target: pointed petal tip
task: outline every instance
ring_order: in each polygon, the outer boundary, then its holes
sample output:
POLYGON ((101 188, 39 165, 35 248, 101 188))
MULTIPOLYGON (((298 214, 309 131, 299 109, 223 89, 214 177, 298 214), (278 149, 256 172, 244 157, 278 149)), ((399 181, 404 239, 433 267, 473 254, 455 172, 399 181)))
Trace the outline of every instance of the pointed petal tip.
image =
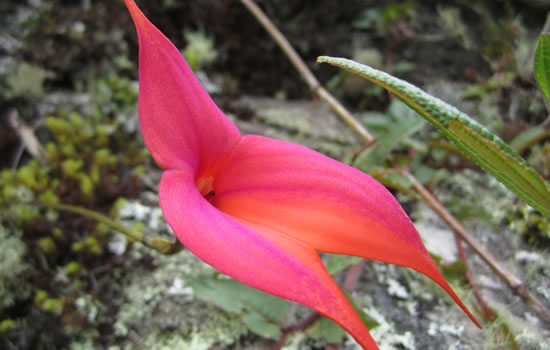
POLYGON ((141 25, 148 22, 148 20, 147 19, 133 0, 124 0, 125 4, 129 11, 136 25, 136 26, 141 25))
POLYGON ((215 168, 240 140, 241 135, 237 128, 218 108, 201 85, 179 51, 155 25, 149 21, 133 0, 124 0, 133 20, 138 34, 139 48, 139 97, 138 108, 140 124, 144 142, 159 166, 164 169, 193 168, 198 173, 215 168))
POLYGON ((471 320, 478 328, 482 329, 482 326, 468 308, 462 301, 454 291, 435 264, 430 258, 428 262, 419 268, 412 268, 415 270, 427 276, 431 279, 447 292, 447 293, 453 300, 463 311, 471 320))
POLYGON ((471 313, 467 307, 455 293, 450 286, 444 279, 443 283, 431 277, 434 281, 440 285, 451 297, 455 302, 463 311, 478 328, 483 329, 482 325, 479 323, 475 316, 471 313))

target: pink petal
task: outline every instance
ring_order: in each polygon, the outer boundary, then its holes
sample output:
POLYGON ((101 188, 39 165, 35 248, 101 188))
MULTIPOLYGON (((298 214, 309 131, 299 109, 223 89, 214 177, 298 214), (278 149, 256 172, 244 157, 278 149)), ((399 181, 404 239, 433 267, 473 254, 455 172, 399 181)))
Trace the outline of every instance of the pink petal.
POLYGON ((146 145, 159 165, 165 169, 169 169, 189 167, 198 173, 212 173, 240 139, 240 133, 233 123, 221 112, 204 90, 179 52, 169 40, 146 18, 132 0, 124 0, 135 23, 139 39, 139 78, 140 82, 139 97, 139 113, 141 129, 146 145))
POLYGON ((204 199, 195 187, 193 173, 183 170, 171 170, 164 173, 161 181, 159 195, 161 207, 166 219, 182 243, 202 260, 224 273, 251 286, 267 292, 308 306, 324 314, 342 326, 366 349, 378 349, 365 326, 338 287, 327 272, 315 250, 306 244, 287 235, 253 224, 239 221, 221 212, 204 199))
POLYGON ((302 146, 259 136, 245 136, 216 178, 214 183, 215 205, 218 209, 240 220, 269 230, 283 233, 310 246, 319 251, 357 256, 410 267, 428 276, 445 289, 474 322, 479 325, 473 316, 452 290, 435 265, 411 222, 394 197, 378 182, 364 173, 302 146))

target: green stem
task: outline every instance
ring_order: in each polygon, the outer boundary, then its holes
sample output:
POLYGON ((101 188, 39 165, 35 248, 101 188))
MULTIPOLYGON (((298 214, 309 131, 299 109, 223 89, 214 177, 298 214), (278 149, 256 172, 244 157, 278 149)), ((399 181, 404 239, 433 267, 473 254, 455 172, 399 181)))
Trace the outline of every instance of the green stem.
POLYGON ((179 241, 173 242, 158 238, 151 238, 147 237, 141 232, 136 231, 96 211, 79 206, 59 203, 48 203, 43 205, 48 206, 48 208, 65 211, 81 215, 95 220, 125 235, 132 240, 136 241, 164 255, 172 255, 184 249, 183 245, 180 244, 179 241))

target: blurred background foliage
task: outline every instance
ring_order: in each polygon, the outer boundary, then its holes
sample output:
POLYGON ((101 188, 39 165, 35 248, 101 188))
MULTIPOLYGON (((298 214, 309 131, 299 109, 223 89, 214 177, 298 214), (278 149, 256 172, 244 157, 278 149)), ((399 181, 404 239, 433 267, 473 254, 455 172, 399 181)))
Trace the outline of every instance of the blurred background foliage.
MULTIPOLYGON (((218 343, 223 348, 241 348, 251 344, 266 344, 280 336, 282 327, 305 316, 299 313, 288 320, 289 304, 249 290, 220 277, 194 260, 186 251, 179 257, 162 257, 116 234, 104 225, 83 216, 52 209, 47 204, 62 203, 87 207, 144 232, 170 237, 170 230, 162 221, 155 194, 159 174, 140 137, 137 116, 137 35, 122 1, 58 0, 3 0, 0 9, 0 247, 0 349, 86 349, 209 348, 218 343), (167 299, 186 310, 183 316, 168 312, 167 299), (248 302, 236 303, 234 293, 248 294, 248 302)), ((380 141, 365 152, 353 137, 326 136, 301 119, 255 109, 241 98, 252 94, 282 102, 313 97, 280 50, 238 1, 143 0, 138 3, 151 20, 176 44, 216 100, 242 128, 299 142, 302 135, 319 140, 316 148, 371 173, 384 172, 392 163, 409 167, 426 186, 446 189, 448 208, 462 220, 480 220, 510 230, 533 248, 548 247, 550 236, 549 220, 504 191, 505 201, 489 196, 477 201, 478 191, 453 178, 458 172, 479 170, 460 155, 436 131, 380 89, 346 73, 313 64, 318 55, 344 56, 390 72, 461 108, 513 144, 547 180, 550 175, 550 145, 548 112, 533 78, 533 58, 537 37, 546 22, 548 1, 434 1, 294 1, 268 0, 258 1, 325 85, 352 109, 380 141)), ((324 321, 318 321, 295 346, 321 347, 323 343, 338 342, 345 334, 324 321)), ((386 185, 406 192, 409 184, 397 175, 386 185)), ((336 274, 357 260, 330 260, 336 274)), ((414 201, 404 196, 404 206, 412 212, 414 201)))

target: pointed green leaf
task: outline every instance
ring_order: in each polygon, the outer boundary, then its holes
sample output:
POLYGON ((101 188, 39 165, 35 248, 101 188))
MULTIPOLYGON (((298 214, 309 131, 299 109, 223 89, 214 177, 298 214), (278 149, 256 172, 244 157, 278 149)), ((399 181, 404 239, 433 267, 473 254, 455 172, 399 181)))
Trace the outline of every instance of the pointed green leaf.
POLYGON ((539 41, 535 56, 535 74, 536 80, 539 86, 543 92, 545 97, 548 102, 550 102, 550 34, 543 34, 539 36, 539 41))
POLYGON ((454 107, 429 94, 415 86, 386 73, 344 58, 323 57, 318 57, 318 62, 326 62, 352 72, 367 79, 391 92, 432 124, 439 128, 441 132, 456 144, 458 148, 481 167, 507 186, 530 205, 545 215, 550 217, 550 188, 543 178, 534 170, 510 147, 494 134, 471 118, 454 107))

